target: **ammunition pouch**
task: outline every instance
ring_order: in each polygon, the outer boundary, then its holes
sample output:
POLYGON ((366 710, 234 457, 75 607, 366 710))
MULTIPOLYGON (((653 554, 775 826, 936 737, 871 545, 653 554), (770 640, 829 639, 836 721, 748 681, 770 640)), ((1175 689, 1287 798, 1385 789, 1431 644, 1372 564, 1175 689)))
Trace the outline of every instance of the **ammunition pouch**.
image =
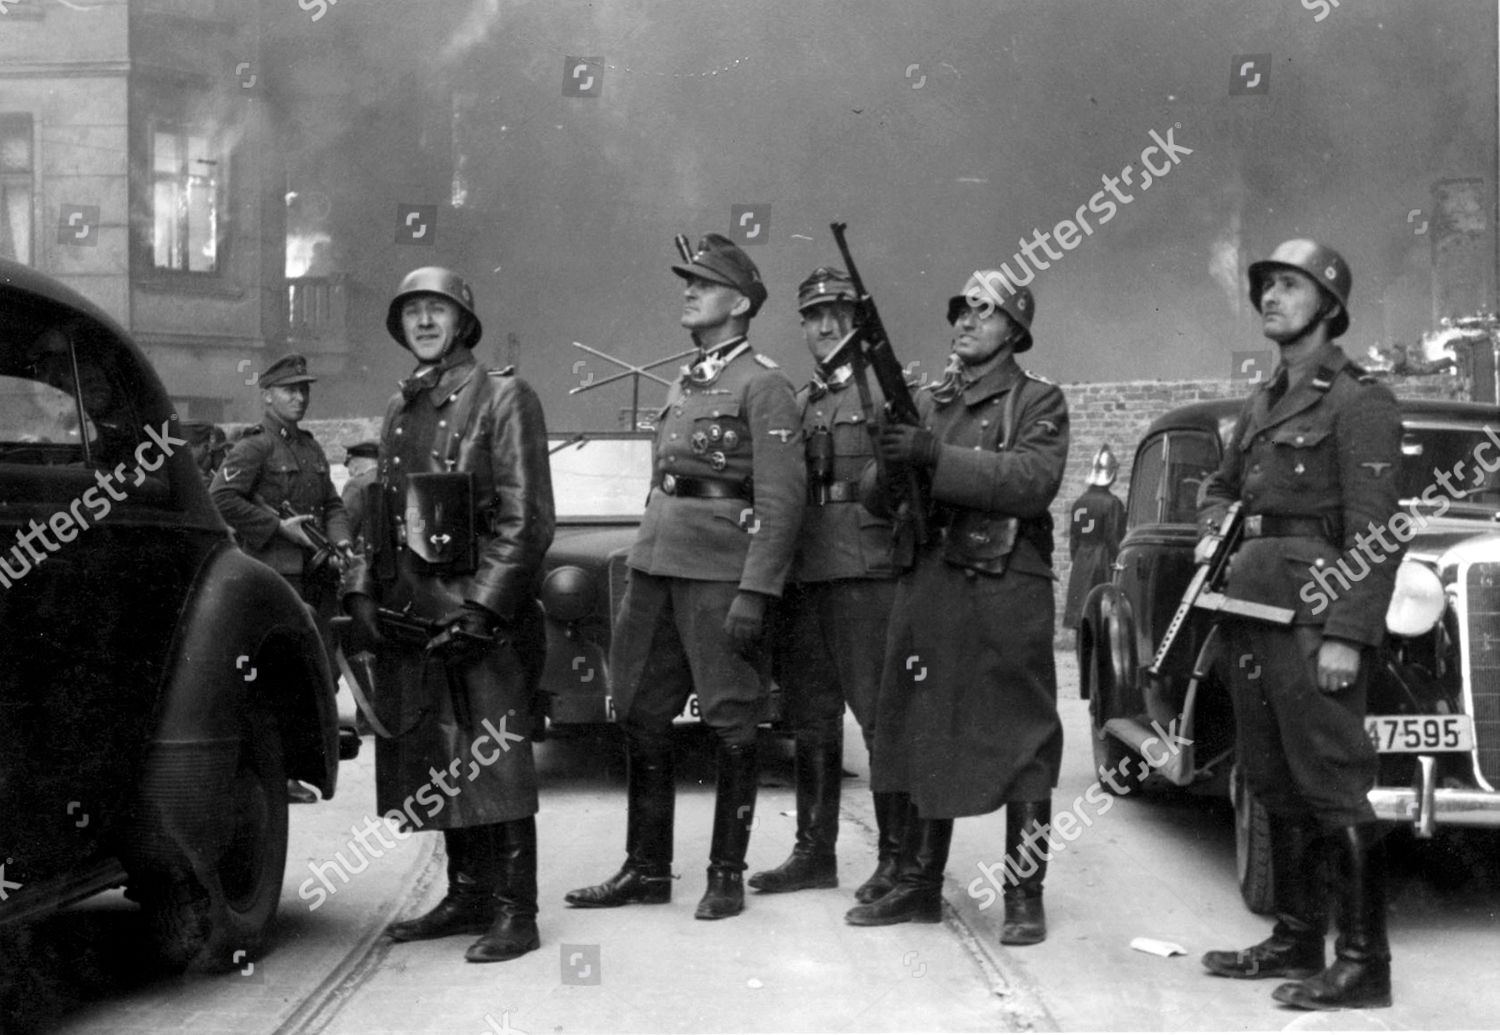
POLYGON ((471 472, 428 472, 408 474, 399 540, 410 553, 415 567, 420 571, 456 575, 472 574, 477 568, 478 551, 474 480, 471 472))
POLYGON ((1003 575, 1017 538, 1020 522, 1018 518, 1009 516, 1003 517, 980 511, 962 510, 954 514, 943 530, 942 556, 946 563, 965 569, 993 575, 1003 575))

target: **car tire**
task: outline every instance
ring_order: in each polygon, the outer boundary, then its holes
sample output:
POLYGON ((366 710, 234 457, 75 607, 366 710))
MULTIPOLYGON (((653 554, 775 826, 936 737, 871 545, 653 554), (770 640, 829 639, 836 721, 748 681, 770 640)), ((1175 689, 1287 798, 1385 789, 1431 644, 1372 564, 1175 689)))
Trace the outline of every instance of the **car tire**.
POLYGON ((245 725, 227 806, 232 813, 231 827, 216 860, 204 860, 200 868, 184 864, 174 873, 153 875, 140 883, 140 897, 157 954, 168 969, 211 972, 240 968, 261 954, 279 903, 285 869, 288 834, 287 782, 280 737, 273 719, 262 713, 253 713, 245 725))
POLYGON ((1264 806, 1250 788, 1240 768, 1237 764, 1231 771, 1230 782, 1234 811, 1237 877, 1244 903, 1253 913, 1268 914, 1274 912, 1269 817, 1264 806))
POLYGON ((1081 679, 1087 681, 1091 739, 1096 781, 1110 794, 1122 796, 1140 791, 1142 773, 1148 769, 1143 759, 1122 742, 1104 729, 1104 725, 1112 715, 1114 691, 1110 680, 1102 676, 1100 666, 1104 663, 1096 646, 1083 660, 1081 679))

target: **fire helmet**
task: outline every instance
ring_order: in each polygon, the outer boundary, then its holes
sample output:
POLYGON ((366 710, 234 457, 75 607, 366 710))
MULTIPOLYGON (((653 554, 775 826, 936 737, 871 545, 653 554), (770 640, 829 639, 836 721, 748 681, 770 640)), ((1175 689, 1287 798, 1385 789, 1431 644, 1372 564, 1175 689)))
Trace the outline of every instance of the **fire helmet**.
POLYGON ((1267 275, 1274 269, 1285 268, 1297 270, 1312 278, 1326 293, 1340 304, 1341 311, 1329 324, 1330 337, 1336 338, 1345 333, 1349 324, 1348 299, 1352 286, 1352 276, 1348 264, 1338 252, 1327 246, 1308 239, 1292 239, 1279 244, 1269 258, 1250 264, 1248 271, 1250 300, 1258 313, 1267 275))
POLYGON ((1087 485, 1106 487, 1114 483, 1118 474, 1119 464, 1108 444, 1102 445, 1095 455, 1087 481, 1087 485))
POLYGON ((434 294, 452 301, 470 318, 470 330, 457 343, 471 348, 481 339, 482 325, 475 311, 473 293, 466 281, 456 272, 443 267, 429 266, 413 270, 403 278, 388 308, 386 327, 391 336, 403 347, 407 347, 401 316, 402 307, 410 297, 421 294, 434 294))
POLYGON ((1014 349, 1015 354, 1031 349, 1033 343, 1030 331, 1035 309, 1034 297, 1028 287, 1013 287, 1003 273, 997 270, 975 271, 970 277, 960 294, 949 297, 947 311, 947 320, 951 326, 968 306, 982 307, 987 306, 1004 311, 1024 332, 1014 349))

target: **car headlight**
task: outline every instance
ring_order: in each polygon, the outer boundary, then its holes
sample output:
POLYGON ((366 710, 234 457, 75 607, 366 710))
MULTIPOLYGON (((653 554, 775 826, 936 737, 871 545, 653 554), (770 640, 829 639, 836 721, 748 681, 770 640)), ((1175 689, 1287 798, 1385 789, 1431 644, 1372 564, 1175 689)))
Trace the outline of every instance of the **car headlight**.
POLYGON ((1446 604, 1443 586, 1438 576, 1424 564, 1407 561, 1398 566, 1395 587, 1386 615, 1386 625, 1392 634, 1405 637, 1418 636, 1431 630, 1442 617, 1446 604))
POLYGON ((555 620, 565 623, 578 622, 594 611, 598 590, 594 577, 584 569, 573 565, 565 565, 554 569, 546 576, 541 589, 540 600, 545 613, 555 620))

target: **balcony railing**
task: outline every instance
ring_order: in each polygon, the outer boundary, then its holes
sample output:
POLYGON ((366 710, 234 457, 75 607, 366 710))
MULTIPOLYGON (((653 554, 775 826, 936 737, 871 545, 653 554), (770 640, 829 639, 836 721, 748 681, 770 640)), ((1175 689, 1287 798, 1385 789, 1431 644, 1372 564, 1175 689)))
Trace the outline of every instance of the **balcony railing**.
POLYGON ((347 277, 343 273, 324 276, 306 276, 286 279, 288 311, 288 336, 293 342, 320 342, 330 345, 346 341, 348 304, 347 277))

